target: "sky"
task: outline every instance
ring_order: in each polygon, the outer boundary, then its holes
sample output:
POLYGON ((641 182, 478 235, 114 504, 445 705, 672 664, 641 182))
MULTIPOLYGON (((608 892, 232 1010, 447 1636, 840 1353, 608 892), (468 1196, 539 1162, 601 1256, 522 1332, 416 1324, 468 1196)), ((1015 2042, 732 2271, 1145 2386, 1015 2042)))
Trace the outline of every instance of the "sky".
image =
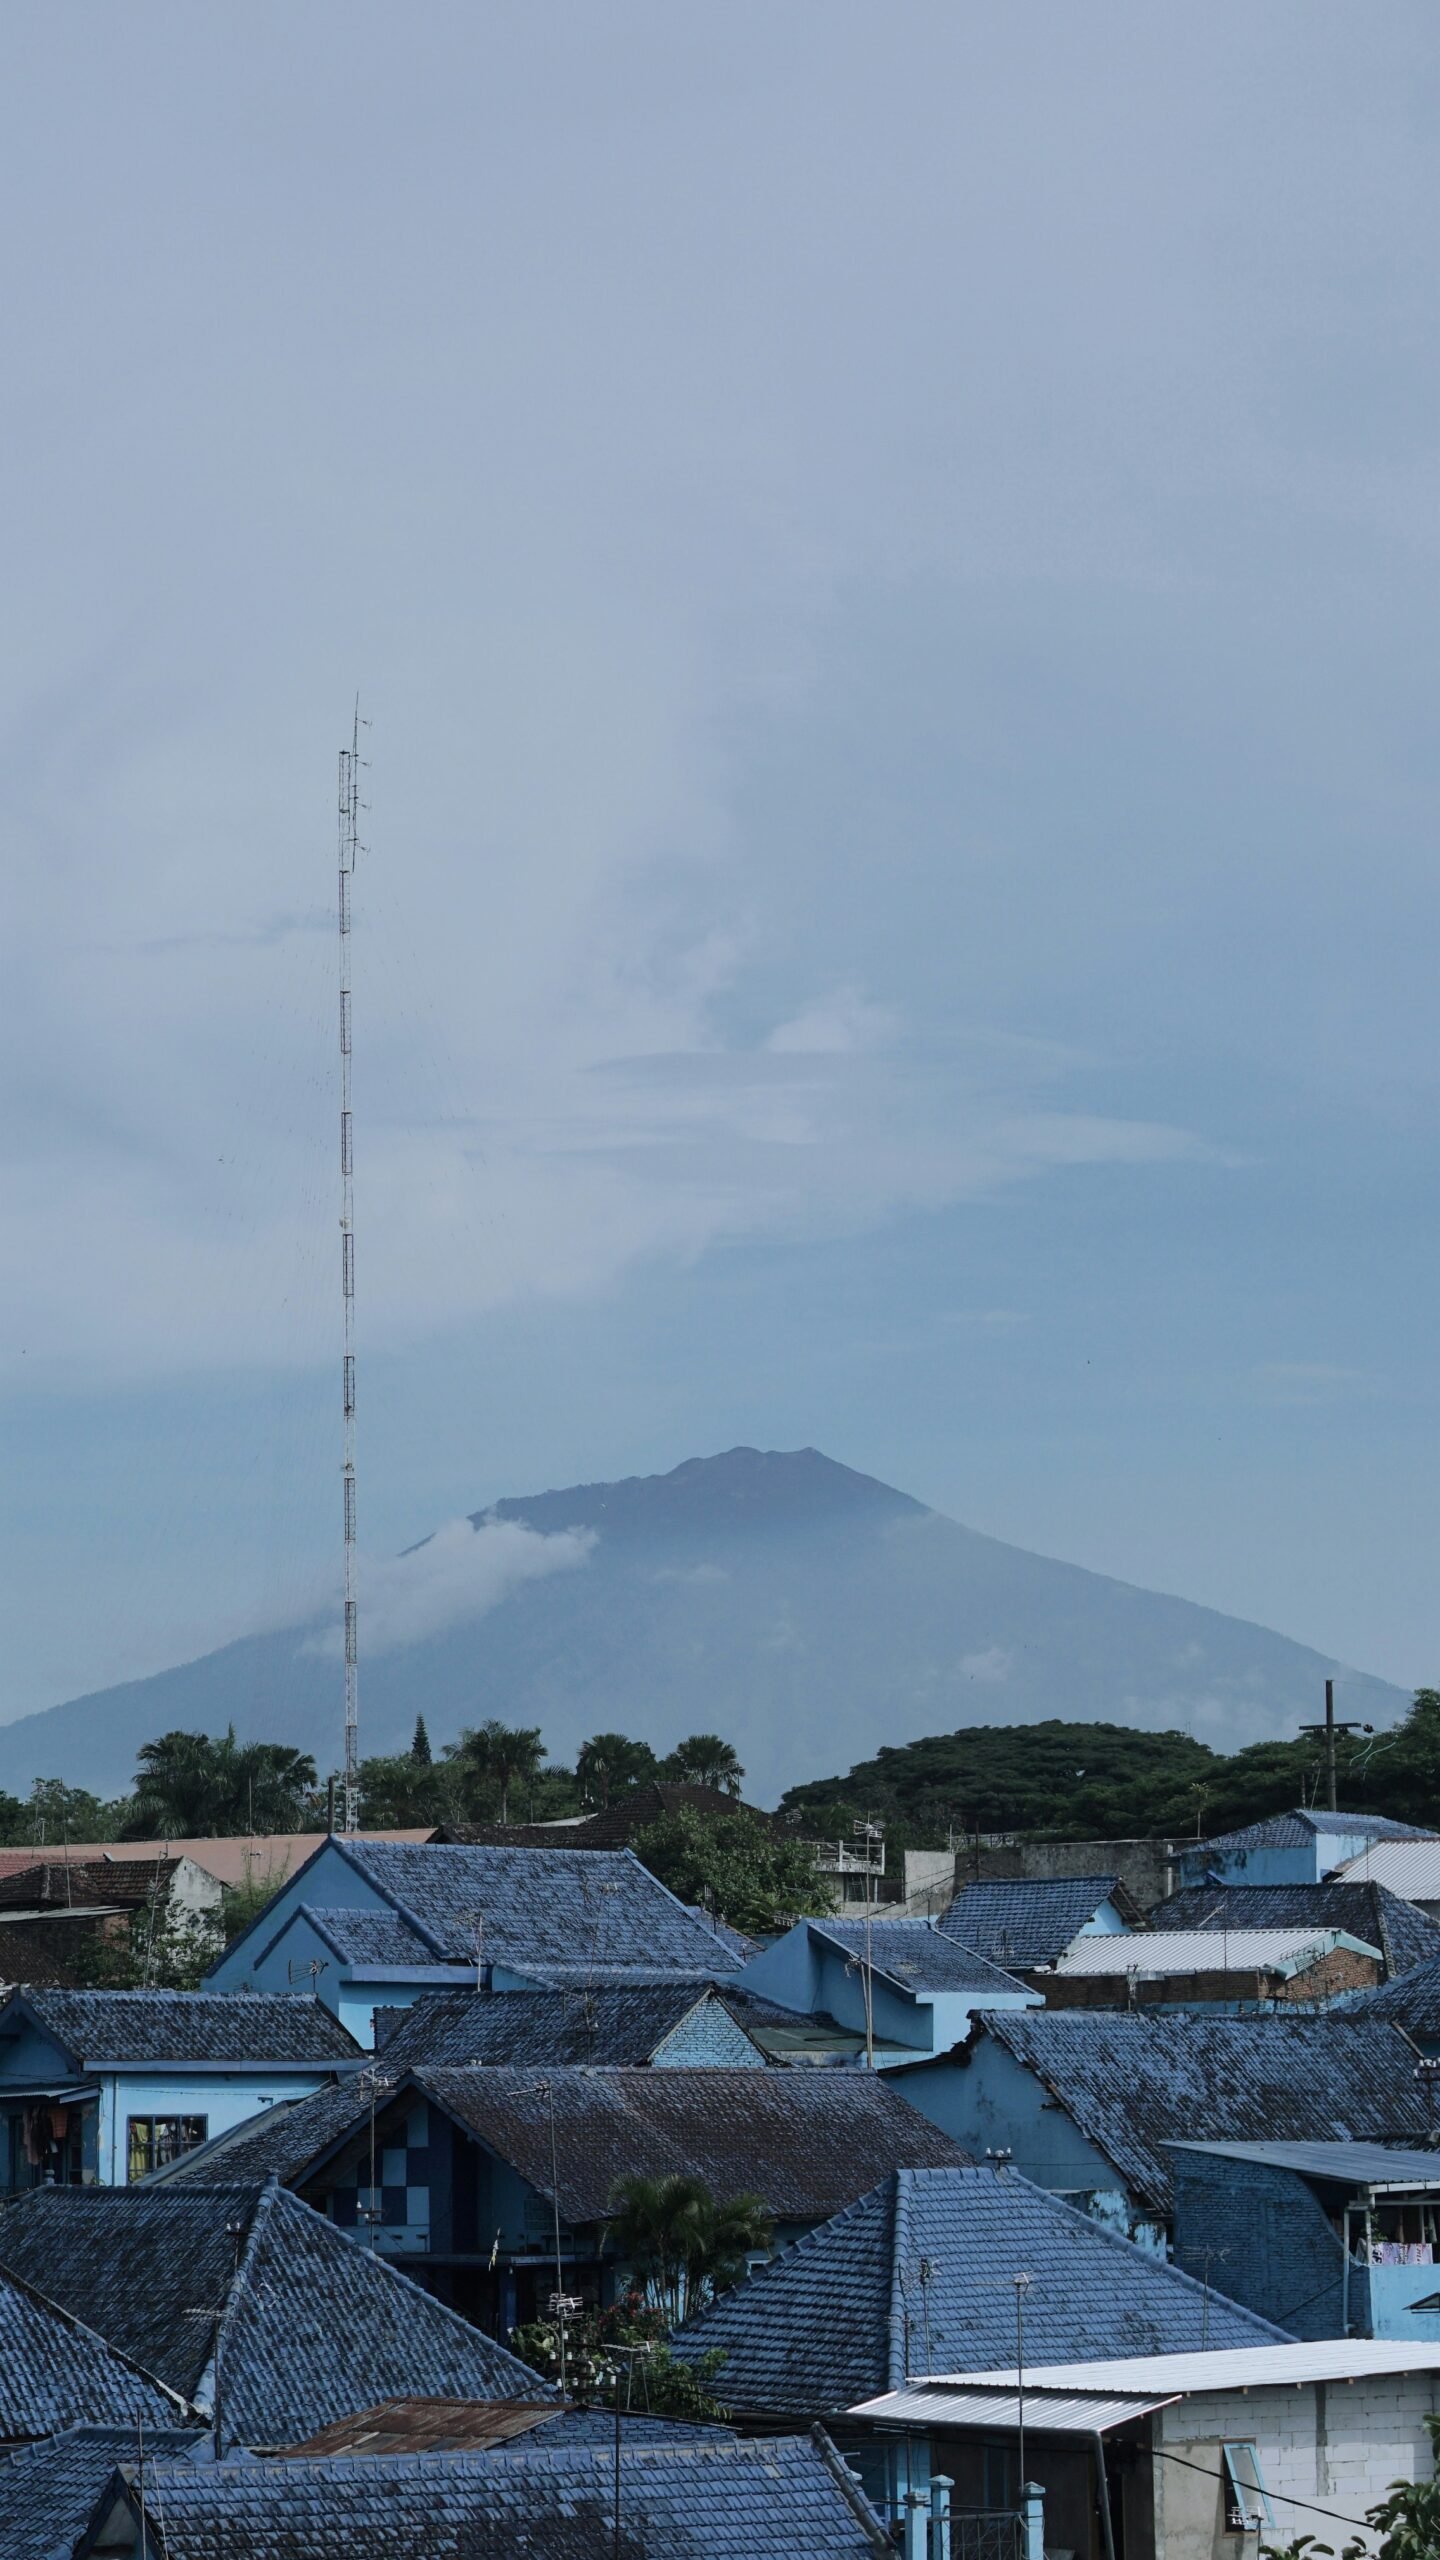
POLYGON ((1437 470, 1440 28, 1424 6, 974 3, 494 6, 19 4, 8 16, 0 159, 7 364, 0 529, 3 1611, 2 1720, 277 1623, 333 1575, 340 1527, 334 763, 359 689, 368 771, 355 929, 360 1536, 373 1573, 406 1544, 503 1494, 660 1469, 731 1445, 818 1446, 995 1535, 1262 1621, 1401 1684, 1440 1680, 1435 1491, 1437 470))

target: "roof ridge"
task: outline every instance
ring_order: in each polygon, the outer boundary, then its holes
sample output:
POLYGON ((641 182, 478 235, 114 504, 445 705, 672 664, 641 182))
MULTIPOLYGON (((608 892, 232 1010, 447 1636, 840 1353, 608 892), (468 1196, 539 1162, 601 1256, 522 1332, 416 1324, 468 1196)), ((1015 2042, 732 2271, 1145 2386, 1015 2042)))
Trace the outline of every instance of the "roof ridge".
POLYGON ((887 2317, 887 2372, 890 2388, 902 2388, 909 2378, 908 2337, 908 2318, 901 2272, 903 2230, 909 2219, 903 2207, 908 2198, 902 2196, 901 2182, 906 2173, 898 2168, 888 2174, 887 2212, 889 2255, 887 2317))
MULTIPOLYGON (((36 2306, 101 2350, 104 2355, 143 2380, 184 2413, 194 2406, 184 2395, 152 2373, 125 2350, 104 2336, 66 2306, 54 2300, 7 2263, 0 2262, 0 2285, 7 2284, 36 2306)), ((41 2188, 30 2191, 42 2195, 47 2190, 41 2188)))

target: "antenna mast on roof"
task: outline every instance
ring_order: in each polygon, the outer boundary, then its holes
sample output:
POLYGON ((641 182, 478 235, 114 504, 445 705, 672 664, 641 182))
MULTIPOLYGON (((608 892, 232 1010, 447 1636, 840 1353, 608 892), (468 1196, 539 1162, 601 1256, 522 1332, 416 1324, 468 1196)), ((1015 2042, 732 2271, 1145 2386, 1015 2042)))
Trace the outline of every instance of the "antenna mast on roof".
POLYGON ((343 1405, 344 1683, 344 1743, 343 1830, 352 1834, 358 1827, 358 1640, 356 1574, 356 1412, 354 1328, 355 1286, 353 1192, 351 892, 359 841, 359 719, 357 695, 350 746, 340 750, 338 794, 338 906, 340 1018, 340 1138, 343 1337, 342 1401, 343 1405))

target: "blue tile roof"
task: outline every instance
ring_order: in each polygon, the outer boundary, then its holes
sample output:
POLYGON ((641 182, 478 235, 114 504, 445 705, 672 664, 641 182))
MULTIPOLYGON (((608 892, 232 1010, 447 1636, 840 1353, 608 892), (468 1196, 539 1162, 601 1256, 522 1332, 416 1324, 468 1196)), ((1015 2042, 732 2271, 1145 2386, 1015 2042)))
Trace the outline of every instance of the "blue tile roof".
POLYGON ((1058 2012, 986 2012, 982 2029, 1026 2065, 1137 2198, 1159 2212, 1169 2211, 1173 2186, 1167 2141, 1191 2139, 1362 2139, 1424 2141, 1429 2108, 1412 2075, 1413 2053, 1393 2027, 1351 2014, 1226 2016, 1192 2013, 1058 2012))
MULTIPOLYGON (((137 2462, 137 2430, 133 2423, 124 2427, 77 2425, 0 2458, 0 2548, 9 2560, 54 2560, 57 2554, 69 2555, 117 2465, 137 2462)), ((146 2460, 174 2461, 202 2439, 196 2429, 146 2427, 143 2438, 146 2460)))
POLYGON ((932 1920, 919 1919, 877 1920, 868 1926, 862 1920, 814 1920, 809 1923, 811 1935, 839 1948, 851 1961, 862 1962, 868 1957, 874 1970, 902 1988, 915 1992, 1012 1992, 1023 1997, 1027 1987, 976 1952, 973 1947, 941 1931, 932 1920))
POLYGON ((181 2413, 176 2403, 80 2316, 84 2306, 64 2310, 18 2278, 0 2273, 0 2441, 42 2437, 80 2421, 132 2423, 138 2413, 146 2425, 172 2425, 181 2413))
POLYGON ((58 1990, 27 1988, 13 1992, 0 2008, 0 2030, 30 2014, 86 2070, 109 2064, 215 2064, 324 2063, 360 2056, 361 2048, 314 1995, 165 1991, 58 1990))
POLYGON ((1440 1960, 1440 1924, 1388 1888, 1373 1881, 1323 1882, 1267 1885, 1198 1885, 1181 1889, 1152 1910, 1149 1923, 1153 1928, 1215 1931, 1295 1926, 1345 1929, 1352 1937, 1382 1950, 1390 1974, 1399 1974, 1432 1958, 1440 1960))
POLYGON ((1421 1828, 1376 1814, 1344 1811, 1332 1812, 1325 1808, 1297 1808, 1200 1842, 1186 1845, 1186 1858, 1222 1852, 1228 1854, 1254 1848, 1303 1846, 1309 1841, 1328 1837, 1381 1839, 1386 1838, 1412 1839, 1432 1836, 1421 1828))
POLYGON ((608 1967, 629 1965, 712 1974, 736 1969, 710 1930, 649 1874, 632 1852, 353 1841, 331 1844, 446 1960, 474 1963, 477 1924, 482 1923, 485 1960, 519 1970, 538 1964, 608 1967))
POLYGON ((432 1967, 444 1960, 430 1940, 400 1914, 392 1910, 305 1905, 298 1908, 332 1952, 344 1963, 432 1967))
MULTIPOLYGON (((529 2443, 498 2458, 482 2452, 157 2467, 152 2477, 152 2510, 163 2513, 166 2560, 211 2560, 240 2551, 253 2560, 432 2560, 439 2551, 482 2551, 547 2560, 612 2560, 614 2475, 609 2447, 533 2450, 529 2443)), ((726 2441, 626 2449, 622 2470, 623 2560, 850 2560, 894 2551, 878 2519, 832 2450, 804 2437, 726 2441)), ((134 2500, 122 2473, 115 2494, 134 2500)))
POLYGON ((941 1930, 979 1951, 993 1963, 1022 1968, 1051 1964, 1061 1956, 1117 1887, 1114 1874, 1083 1877, 970 1883, 957 1894, 940 1921, 941 1930))
POLYGON ((450 2065, 515 2063, 644 2066, 659 2046, 698 2006, 719 2000, 708 1985, 669 1982, 638 1988, 589 1990, 584 1986, 489 1995, 464 1992, 432 1994, 393 2014, 395 2020, 381 2046, 386 2070, 415 2063, 450 2065))
POLYGON ((675 2355, 690 2360, 718 2348, 725 2356, 711 2387, 738 2414, 805 2416, 839 2412, 926 2372, 1000 2368, 1015 2362, 1014 2272, 1036 2272, 1026 2307, 1026 2362, 1051 2363, 1094 2357, 1262 2344, 1286 2334, 1200 2285, 1014 2173, 973 2167, 900 2170, 674 2334, 675 2355))
POLYGON ((1440 2037, 1440 1954, 1380 1985, 1344 1998, 1343 2013, 1346 2017, 1393 2024, 1417 2040, 1432 2041, 1440 2037))
POLYGON ((18 2197, 0 2215, 0 2263, 73 2313, 83 2313, 107 2340, 199 2408, 213 2409, 215 2312, 219 2312, 223 2416, 227 2439, 258 2447, 298 2442, 328 2421, 405 2392, 464 2398, 550 2397, 549 2388, 515 2358, 275 2183, 258 2188, 43 2188, 18 2197))

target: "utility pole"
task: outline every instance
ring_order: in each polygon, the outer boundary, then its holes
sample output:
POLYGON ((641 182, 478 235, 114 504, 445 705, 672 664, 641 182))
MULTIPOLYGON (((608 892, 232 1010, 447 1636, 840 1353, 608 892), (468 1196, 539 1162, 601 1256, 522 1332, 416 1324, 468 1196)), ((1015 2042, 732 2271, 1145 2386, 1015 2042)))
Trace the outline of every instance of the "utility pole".
POLYGON ((1334 1679, 1328 1677, 1325 1682, 1325 1714, 1323 1723, 1300 1726, 1300 1733, 1321 1736, 1324 1744, 1327 1807, 1331 1812, 1338 1810, 1337 1779, 1337 1738, 1340 1733, 1373 1732, 1373 1725, 1357 1721, 1336 1721, 1334 1707, 1334 1679))

